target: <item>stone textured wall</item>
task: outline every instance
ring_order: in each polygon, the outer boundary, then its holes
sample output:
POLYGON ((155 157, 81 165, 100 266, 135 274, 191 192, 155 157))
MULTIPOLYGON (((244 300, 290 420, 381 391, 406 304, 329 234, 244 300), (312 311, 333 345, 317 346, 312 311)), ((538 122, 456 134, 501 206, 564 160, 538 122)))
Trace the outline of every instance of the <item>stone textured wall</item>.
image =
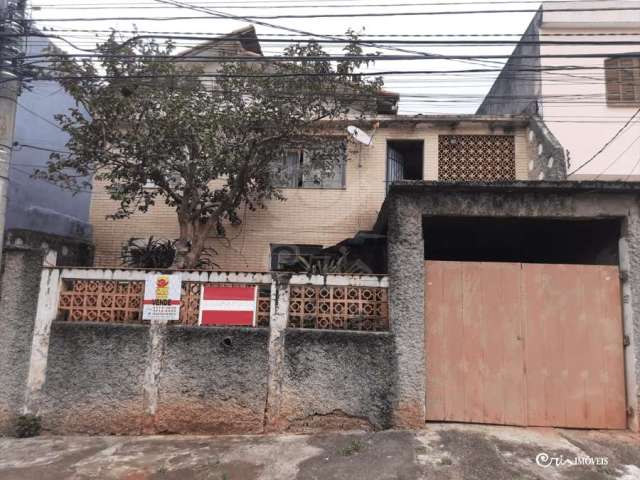
POLYGON ((159 384, 159 395, 155 421, 155 431, 170 433, 256 433, 262 431, 267 389, 268 352, 267 348, 269 333, 267 329, 255 328, 234 328, 168 327, 162 367, 159 384))
POLYGON ((143 383, 148 349, 149 327, 141 325, 123 325, 88 323, 81 324, 61 322, 54 322, 51 332, 46 380, 38 413, 42 418, 43 430, 55 433, 114 433, 141 434, 143 419, 143 383))
POLYGON ((152 408, 145 396, 150 378, 144 373, 148 370, 152 337, 149 326, 55 322, 52 327, 46 380, 39 410, 44 430, 54 433, 126 434, 157 433, 251 433, 262 431, 266 394, 268 329, 230 328, 167 327, 161 339, 160 368, 157 378, 157 400, 152 408))
POLYGON ((24 398, 29 366, 32 338, 42 263, 42 254, 31 250, 15 248, 6 248, 4 254, 0 288, 0 435, 13 434, 15 418, 20 412, 24 398))
POLYGON ((392 424, 392 398, 396 381, 393 354, 393 337, 387 333, 349 332, 287 329, 285 335, 285 350, 283 384, 282 388, 281 423, 282 428, 289 431, 303 432, 330 429, 362 428, 367 429, 389 428, 392 424))
POLYGON ((424 292, 424 247, 421 211, 416 203, 402 199, 394 199, 394 207, 397 214, 391 216, 388 228, 388 270, 390 278, 389 295, 389 319, 392 331, 395 335, 395 354, 398 372, 398 390, 394 408, 394 424, 405 427, 418 427, 423 425, 426 413, 425 394, 424 292))
POLYGON ((632 407, 633 412, 629 419, 630 421, 629 427, 635 431, 640 431, 640 297, 640 199, 636 199, 633 208, 629 208, 629 215, 623 225, 623 236, 620 242, 621 252, 621 270, 623 293, 624 330, 630 341, 630 346, 625 349, 625 360, 627 383, 627 394, 628 404, 632 407))
POLYGON ((530 146, 531 152, 528 168, 529 172, 529 180, 565 180, 567 177, 567 161, 565 151, 562 146, 539 116, 534 115, 530 118, 527 138, 530 146))
POLYGON ((171 326, 162 330, 154 347, 153 326, 55 322, 52 327, 47 376, 38 410, 45 432, 60 434, 81 433, 98 434, 184 433, 199 434, 257 433, 281 430, 297 432, 359 428, 379 429, 392 427, 392 405, 396 383, 393 336, 388 333, 301 330, 289 329, 285 330, 281 380, 279 417, 268 424, 266 414, 269 367, 269 329, 224 327, 216 328, 171 326), (148 375, 151 348, 158 349, 160 366, 156 376, 148 375), (148 401, 149 386, 157 392, 157 398, 148 401))

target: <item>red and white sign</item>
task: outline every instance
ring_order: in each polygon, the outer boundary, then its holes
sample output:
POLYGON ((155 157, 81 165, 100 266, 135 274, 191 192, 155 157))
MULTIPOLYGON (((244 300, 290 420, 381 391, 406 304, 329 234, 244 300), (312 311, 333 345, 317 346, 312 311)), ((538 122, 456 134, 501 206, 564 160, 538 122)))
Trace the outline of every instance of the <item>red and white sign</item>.
POLYGON ((143 320, 170 321, 174 321, 179 319, 180 306, 181 302, 181 274, 146 274, 143 307, 143 320))
POLYGON ((257 286, 230 287, 203 286, 201 292, 199 320, 199 325, 221 325, 244 326, 254 326, 255 322, 257 303, 257 286))

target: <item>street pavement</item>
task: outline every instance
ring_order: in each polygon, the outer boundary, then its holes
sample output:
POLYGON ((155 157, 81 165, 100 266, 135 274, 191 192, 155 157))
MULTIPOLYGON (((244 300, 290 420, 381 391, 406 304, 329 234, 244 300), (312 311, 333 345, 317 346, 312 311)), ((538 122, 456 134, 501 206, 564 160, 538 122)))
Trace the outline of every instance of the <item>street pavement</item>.
POLYGON ((0 480, 98 479, 141 480, 205 479, 226 480, 334 479, 365 480, 379 479, 398 480, 420 479, 519 480, 547 479, 592 480, 601 479, 640 480, 640 435, 629 432, 562 430, 451 424, 429 424, 421 431, 351 432, 308 435, 221 436, 73 437, 44 436, 28 439, 0 438, 0 480))

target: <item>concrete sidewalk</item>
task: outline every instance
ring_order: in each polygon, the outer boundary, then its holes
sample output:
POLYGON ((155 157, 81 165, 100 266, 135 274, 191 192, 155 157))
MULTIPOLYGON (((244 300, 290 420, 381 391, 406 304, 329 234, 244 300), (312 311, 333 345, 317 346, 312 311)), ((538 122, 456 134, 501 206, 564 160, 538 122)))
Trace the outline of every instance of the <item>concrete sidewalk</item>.
POLYGON ((0 439, 0 480, 97 479, 141 480, 146 479, 205 479, 225 480, 338 479, 361 480, 458 479, 498 480, 531 479, 607 479, 630 480, 640 479, 640 436, 627 432, 612 432, 536 429, 448 424, 430 424, 424 430, 416 432, 401 431, 336 433, 311 435, 240 436, 64 437, 42 437, 31 439, 0 439), (600 465, 572 465, 576 458, 581 462, 594 462, 600 465))

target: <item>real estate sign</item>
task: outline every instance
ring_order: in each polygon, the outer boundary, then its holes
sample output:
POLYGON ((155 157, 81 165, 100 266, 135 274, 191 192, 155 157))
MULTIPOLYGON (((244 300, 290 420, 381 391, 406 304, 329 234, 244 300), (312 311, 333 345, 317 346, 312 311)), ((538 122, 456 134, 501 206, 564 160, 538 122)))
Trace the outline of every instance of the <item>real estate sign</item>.
POLYGON ((143 320, 170 321, 179 319, 181 291, 181 274, 150 274, 146 276, 143 306, 143 320))

